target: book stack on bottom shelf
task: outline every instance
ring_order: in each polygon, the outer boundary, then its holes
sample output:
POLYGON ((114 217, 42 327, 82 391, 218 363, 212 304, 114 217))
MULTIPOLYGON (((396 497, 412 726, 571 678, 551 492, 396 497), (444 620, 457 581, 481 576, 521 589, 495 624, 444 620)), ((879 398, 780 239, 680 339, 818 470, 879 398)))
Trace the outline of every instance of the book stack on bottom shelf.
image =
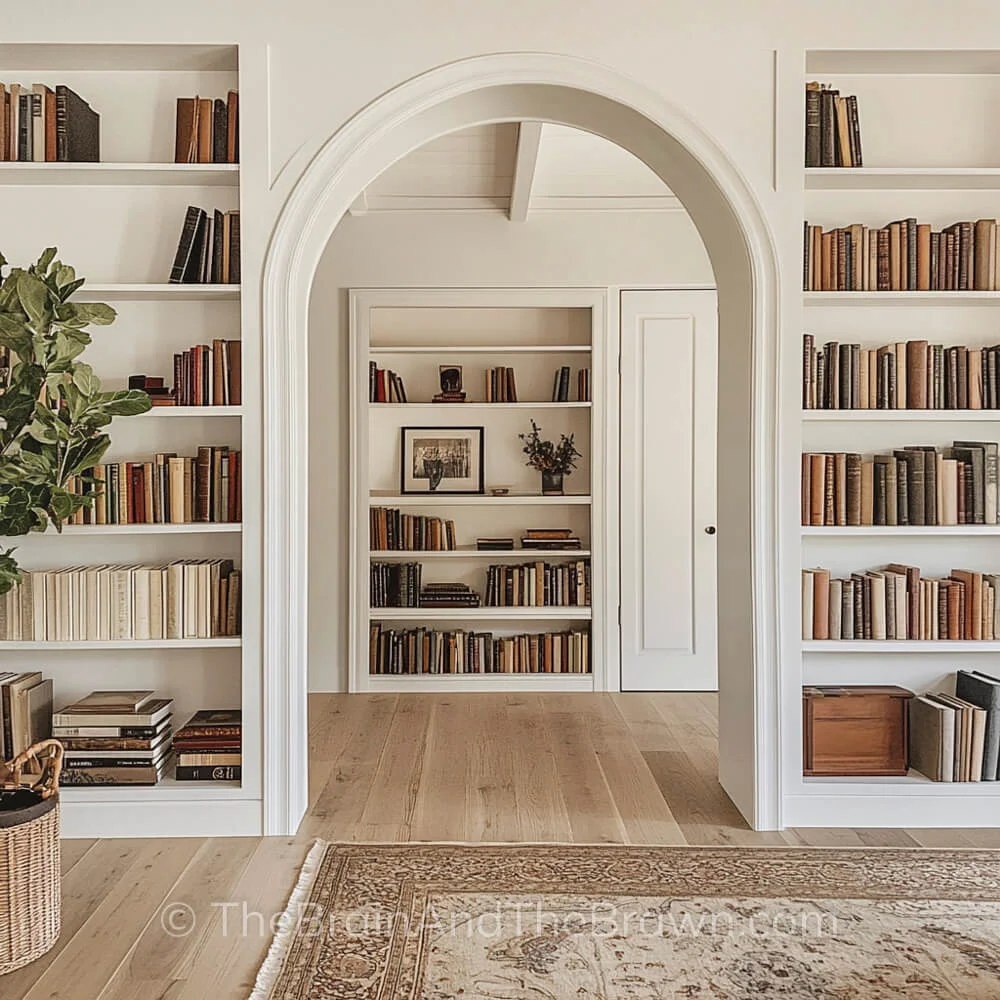
POLYGON ((191 717, 175 735, 174 748, 177 755, 177 763, 175 776, 178 781, 223 781, 240 780, 242 771, 241 738, 241 711, 237 709, 201 710, 191 717))
POLYGON ((66 786, 155 785, 164 776, 171 755, 172 699, 160 698, 151 690, 143 691, 96 691, 52 716, 52 736, 63 743, 65 755, 61 780, 66 786))

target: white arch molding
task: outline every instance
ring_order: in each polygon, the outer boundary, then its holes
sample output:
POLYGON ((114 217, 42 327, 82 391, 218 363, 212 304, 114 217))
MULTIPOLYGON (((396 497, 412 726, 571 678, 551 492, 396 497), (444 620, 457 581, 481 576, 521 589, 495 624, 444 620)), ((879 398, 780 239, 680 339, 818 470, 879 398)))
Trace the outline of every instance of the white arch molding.
POLYGON ((293 834, 307 808, 308 409, 307 405, 308 303, 315 270, 332 233, 359 193, 398 158, 443 133, 488 121, 551 120, 600 134, 644 160, 682 200, 702 235, 718 279, 720 319, 720 395, 731 403, 719 423, 720 703, 720 781, 754 828, 780 828, 776 523, 776 407, 778 274, 774 247, 764 217, 747 183, 719 147, 683 113, 645 86, 591 61, 544 53, 504 53, 477 57, 442 66, 402 84, 361 111, 326 142, 302 174, 277 222, 265 265, 263 296, 264 426, 264 834, 293 834))

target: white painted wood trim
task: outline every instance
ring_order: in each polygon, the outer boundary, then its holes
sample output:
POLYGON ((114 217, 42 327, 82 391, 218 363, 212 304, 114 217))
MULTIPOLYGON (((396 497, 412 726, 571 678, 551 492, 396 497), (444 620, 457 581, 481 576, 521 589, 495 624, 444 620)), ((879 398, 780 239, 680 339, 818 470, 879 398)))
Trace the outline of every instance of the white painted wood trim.
MULTIPOLYGON (((447 64, 406 82, 365 107, 318 150, 304 149, 286 170, 300 175, 276 224, 264 269, 263 302, 264 410, 265 607, 263 616, 265 753, 264 833, 291 834, 306 811, 308 762, 306 720, 308 550, 308 391, 307 354, 309 295, 317 264, 337 223, 372 179, 399 157, 446 130, 483 122, 483 111, 462 109, 445 122, 434 114, 477 92, 502 95, 502 88, 554 87, 600 97, 623 115, 640 115, 695 158, 728 206, 745 243, 753 290, 752 547, 753 677, 754 786, 748 803, 749 819, 758 830, 781 827, 781 739, 778 694, 781 672, 777 594, 777 336, 779 281, 775 242, 753 189, 716 142, 678 108, 633 79, 590 60, 530 51, 480 56, 447 64)), ((570 110, 552 116, 567 125, 586 128, 588 123, 570 110)), ((499 109, 486 120, 521 120, 525 115, 504 114, 499 109)))
POLYGON ((519 123, 514 169, 508 213, 508 219, 512 222, 523 222, 527 221, 543 126, 541 122, 526 121, 519 123))

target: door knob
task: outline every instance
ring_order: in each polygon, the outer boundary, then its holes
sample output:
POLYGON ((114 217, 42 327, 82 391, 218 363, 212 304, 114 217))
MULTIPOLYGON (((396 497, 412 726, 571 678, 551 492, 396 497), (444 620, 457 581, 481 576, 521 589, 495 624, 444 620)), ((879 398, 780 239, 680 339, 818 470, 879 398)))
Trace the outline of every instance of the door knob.
POLYGON ((705 527, 705 533, 709 535, 714 535, 717 529, 714 525, 710 525, 705 527))

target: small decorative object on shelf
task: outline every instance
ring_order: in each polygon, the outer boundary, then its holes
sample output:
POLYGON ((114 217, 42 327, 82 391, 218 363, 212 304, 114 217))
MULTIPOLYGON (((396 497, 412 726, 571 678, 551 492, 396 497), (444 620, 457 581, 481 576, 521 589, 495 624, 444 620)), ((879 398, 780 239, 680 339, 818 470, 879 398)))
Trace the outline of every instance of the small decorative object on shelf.
POLYGON ((7 974, 38 959, 52 948, 59 936, 61 920, 61 899, 59 786, 63 751, 58 741, 46 739, 26 749, 5 764, 0 763, 0 855, 3 859, 3 891, 0 895, 0 975, 7 974), (23 784, 22 777, 33 765, 42 773, 30 787, 23 784))
POLYGON ((401 493, 406 494, 484 494, 483 470, 484 427, 401 427, 401 493))
POLYGON ((230 90, 226 99, 176 98, 175 163, 239 163, 239 141, 238 92, 230 90))
POLYGON ((74 91, 63 85, 56 86, 54 90, 43 84, 36 84, 31 87, 17 84, 0 85, 0 161, 19 162, 100 162, 100 116, 74 91))
POLYGON ((196 712, 174 736, 173 747, 176 754, 176 781, 212 780, 241 780, 242 749, 241 744, 242 726, 241 711, 237 709, 203 710, 196 712))
POLYGON ((892 222, 880 229, 857 224, 824 232, 822 227, 805 223, 803 273, 804 291, 997 291, 1000 285, 1000 257, 997 253, 997 219, 984 218, 977 221, 959 221, 938 231, 912 217, 892 222))
POLYGON ((497 486, 489 488, 489 491, 492 496, 499 497, 508 496, 510 493, 510 488, 506 486, 497 486))
POLYGON ((803 771, 806 776, 905 776, 908 770, 908 704, 914 693, 898 686, 846 686, 842 687, 803 687, 803 734, 804 746, 803 771))
POLYGON ((805 167, 863 167, 857 96, 841 96, 839 91, 819 82, 808 82, 806 86, 805 103, 805 167))
POLYGON ((575 447, 573 434, 568 435, 562 434, 558 444, 541 439, 541 430, 532 419, 530 434, 519 434, 519 438, 524 444, 522 451, 528 456, 527 464, 542 473, 542 496, 563 495, 563 477, 569 474, 576 468, 576 459, 583 456, 575 447))
POLYGON ((1000 603, 996 599, 1000 575, 954 568, 947 577, 922 577, 919 567, 893 563, 879 569, 853 573, 847 578, 834 578, 825 567, 802 570, 802 610, 803 640, 843 640, 847 646, 851 640, 994 641, 1000 636, 1000 603))
MULTIPOLYGON (((11 268, 0 286, 0 345, 20 363, 12 365, 0 398, 0 536, 18 536, 47 529, 50 523, 58 530, 82 508, 94 504, 94 496, 72 491, 66 486, 72 477, 82 477, 99 464, 111 441, 105 431, 113 417, 134 415, 150 410, 150 398, 140 390, 105 392, 90 366, 79 359, 82 352, 92 339, 86 328, 91 324, 105 326, 115 321, 115 310, 103 303, 72 303, 71 296, 85 283, 72 268, 56 259, 56 248, 50 248, 28 269, 11 268)), ((0 552, 0 595, 5 594, 23 578, 10 551, 0 552)), ((0 254, 0 269, 8 263, 0 254)))
POLYGON ((210 217, 206 211, 196 206, 188 206, 169 277, 169 283, 200 284, 214 283, 231 284, 239 283, 241 250, 240 227, 240 214, 238 210, 223 212, 215 210, 210 217))
POLYGON ((440 365, 439 370, 439 376, 440 392, 434 395, 432 401, 436 403, 465 403, 467 394, 463 391, 463 368, 459 365, 440 365))

